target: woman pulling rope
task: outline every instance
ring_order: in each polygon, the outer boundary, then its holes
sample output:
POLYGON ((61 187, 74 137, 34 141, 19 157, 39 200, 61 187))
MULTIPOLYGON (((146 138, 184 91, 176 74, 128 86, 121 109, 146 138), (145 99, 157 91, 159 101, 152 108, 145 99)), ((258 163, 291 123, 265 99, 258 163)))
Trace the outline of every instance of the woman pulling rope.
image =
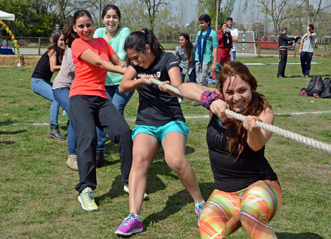
POLYGON ((199 229, 201 238, 223 238, 232 233, 243 225, 252 238, 277 238, 273 228, 267 224, 275 215, 281 206, 281 188, 276 174, 271 167, 264 155, 265 145, 271 136, 271 132, 257 127, 256 122, 261 121, 273 125, 274 117, 271 106, 263 95, 256 92, 257 82, 243 63, 237 61, 225 63, 219 79, 217 90, 195 84, 185 83, 178 87, 183 96, 191 100, 199 100, 203 106, 210 110, 211 117, 207 130, 207 140, 211 165, 215 182, 215 188, 202 210, 199 229), (225 115, 226 108, 246 116, 242 122, 225 115))

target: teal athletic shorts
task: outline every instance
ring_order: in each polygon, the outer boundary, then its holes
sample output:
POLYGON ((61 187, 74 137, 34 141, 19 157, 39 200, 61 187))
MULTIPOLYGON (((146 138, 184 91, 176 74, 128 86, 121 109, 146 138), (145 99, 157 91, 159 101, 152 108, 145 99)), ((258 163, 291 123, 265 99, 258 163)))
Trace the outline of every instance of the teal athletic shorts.
POLYGON ((142 133, 145 133, 155 137, 158 141, 160 149, 162 146, 162 142, 167 134, 171 132, 179 132, 186 136, 186 139, 189 132, 189 128, 187 124, 185 122, 181 121, 172 121, 162 126, 155 126, 139 125, 135 125, 135 127, 132 132, 132 141, 138 134, 142 133))

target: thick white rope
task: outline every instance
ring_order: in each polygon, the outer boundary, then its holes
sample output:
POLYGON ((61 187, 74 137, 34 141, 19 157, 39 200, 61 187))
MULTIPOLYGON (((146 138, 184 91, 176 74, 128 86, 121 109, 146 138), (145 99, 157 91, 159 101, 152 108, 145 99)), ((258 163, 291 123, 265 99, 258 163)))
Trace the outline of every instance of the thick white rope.
MULTIPOLYGON (((288 138, 315 148, 320 149, 326 152, 331 153, 331 145, 321 142, 311 138, 306 137, 296 133, 290 132, 292 131, 285 130, 275 126, 258 121, 255 122, 258 127, 277 134, 284 137, 288 138)), ((225 114, 238 120, 243 121, 244 121, 245 116, 234 112, 230 110, 226 109, 225 114)), ((179 95, 182 95, 180 91, 177 88, 167 84, 166 87, 169 90, 179 95)), ((162 82, 153 78, 148 79, 153 83, 158 85, 162 82)))

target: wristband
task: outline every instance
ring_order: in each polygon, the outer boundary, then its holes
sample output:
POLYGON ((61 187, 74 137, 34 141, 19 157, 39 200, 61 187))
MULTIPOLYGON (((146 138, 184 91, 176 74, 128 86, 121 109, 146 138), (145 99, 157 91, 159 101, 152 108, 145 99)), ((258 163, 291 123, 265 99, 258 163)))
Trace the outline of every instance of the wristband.
POLYGON ((211 91, 205 91, 201 94, 200 101, 201 105, 209 110, 210 110, 210 104, 214 101, 219 99, 223 100, 221 96, 219 95, 214 91, 210 92, 211 91))

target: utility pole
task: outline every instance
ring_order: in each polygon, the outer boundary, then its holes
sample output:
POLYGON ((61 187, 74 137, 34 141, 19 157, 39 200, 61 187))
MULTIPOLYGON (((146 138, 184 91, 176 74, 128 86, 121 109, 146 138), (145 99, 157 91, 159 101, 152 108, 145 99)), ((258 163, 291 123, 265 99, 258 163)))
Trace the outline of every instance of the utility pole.
POLYGON ((219 30, 218 29, 218 15, 219 9, 218 8, 219 4, 219 0, 217 0, 216 3, 216 16, 215 27, 215 31, 219 30))
POLYGON ((100 29, 101 25, 101 0, 99 0, 99 17, 98 26, 100 29))

